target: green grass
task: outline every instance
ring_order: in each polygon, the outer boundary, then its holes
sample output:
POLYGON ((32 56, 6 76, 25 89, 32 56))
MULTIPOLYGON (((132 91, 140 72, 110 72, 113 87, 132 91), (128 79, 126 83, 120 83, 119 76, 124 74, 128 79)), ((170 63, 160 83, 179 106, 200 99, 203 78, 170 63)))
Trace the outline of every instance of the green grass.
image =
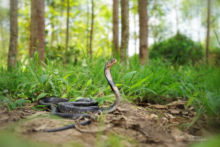
MULTIPOLYGON (((160 103, 163 104, 177 99, 178 98, 188 100, 188 105, 193 104, 198 112, 205 112, 218 115, 220 103, 220 69, 213 66, 200 65, 194 66, 190 65, 178 66, 174 66, 169 63, 165 63, 159 60, 151 60, 150 64, 144 67, 139 65, 137 56, 134 56, 129 59, 130 63, 128 67, 118 64, 115 65, 112 69, 112 75, 123 97, 134 102, 137 100, 144 102, 160 103)), ((86 60, 79 61, 77 65, 70 64, 64 65, 51 61, 47 61, 47 64, 40 66, 32 60, 27 60, 23 63, 21 63, 12 71, 8 71, 2 68, 0 71, 0 100, 11 109, 20 106, 24 103, 34 101, 45 96, 56 96, 75 99, 82 97, 91 97, 96 99, 101 104, 105 101, 110 101, 114 100, 114 96, 104 76, 104 66, 107 60, 102 58, 97 58, 92 61, 86 60)))

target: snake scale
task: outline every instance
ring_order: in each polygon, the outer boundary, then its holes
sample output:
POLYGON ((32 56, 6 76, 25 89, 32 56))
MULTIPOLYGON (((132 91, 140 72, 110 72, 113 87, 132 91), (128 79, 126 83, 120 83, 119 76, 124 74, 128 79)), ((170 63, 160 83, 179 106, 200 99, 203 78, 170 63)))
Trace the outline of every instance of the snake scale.
MULTIPOLYGON (((70 100, 68 99, 53 97, 45 97, 38 100, 38 104, 40 105, 44 105, 48 106, 51 110, 51 113, 62 117, 67 118, 73 119, 75 120, 79 118, 86 118, 88 119, 79 123, 82 125, 86 125, 90 123, 91 121, 91 113, 110 113, 114 111, 117 107, 119 105, 120 99, 120 95, 119 91, 114 82, 111 73, 111 67, 118 61, 115 59, 113 59, 106 63, 104 70, 104 73, 109 85, 114 93, 115 97, 115 101, 111 106, 107 107, 99 107, 97 102, 94 99, 90 98, 82 98, 77 100, 73 102, 67 102, 70 100)), ((44 132, 55 132, 64 130, 76 127, 76 126, 77 125, 74 124, 70 125, 59 128, 44 130, 44 132)))

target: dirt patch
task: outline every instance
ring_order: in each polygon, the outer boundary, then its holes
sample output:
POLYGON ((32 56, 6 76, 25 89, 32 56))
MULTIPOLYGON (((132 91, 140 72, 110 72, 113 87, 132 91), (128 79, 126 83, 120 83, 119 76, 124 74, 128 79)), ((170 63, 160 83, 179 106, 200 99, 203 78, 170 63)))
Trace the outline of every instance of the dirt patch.
POLYGON ((23 108, 18 108, 12 111, 8 111, 6 107, 0 105, 0 128, 4 128, 4 127, 9 125, 10 124, 26 117, 27 116, 31 115, 35 113, 36 113, 36 111, 30 108, 33 107, 33 104, 29 104, 22 107, 23 108))
POLYGON ((193 110, 187 110, 183 105, 186 103, 181 104, 181 102, 172 103, 164 106, 160 105, 150 105, 149 103, 147 107, 142 107, 130 104, 130 103, 123 101, 115 112, 111 114, 102 115, 98 120, 93 122, 87 126, 79 126, 75 129, 70 129, 65 131, 50 133, 46 133, 41 130, 60 127, 69 124, 71 124, 75 121, 66 119, 59 119, 51 118, 49 112, 39 112, 33 111, 29 108, 20 110, 22 112, 16 111, 10 112, 8 113, 4 112, 5 118, 4 120, 10 121, 13 117, 12 118, 12 114, 18 116, 19 119, 24 118, 15 128, 15 132, 20 135, 33 140, 41 142, 47 142, 51 143, 55 145, 59 145, 68 146, 69 143, 73 142, 77 142, 85 146, 97 146, 97 143, 107 143, 111 136, 119 136, 123 145, 128 146, 164 146, 172 147, 173 146, 188 146, 190 143, 201 140, 199 137, 191 135, 178 129, 182 123, 190 122, 192 118, 195 115, 193 110), (7 115, 9 117, 6 119, 7 115))

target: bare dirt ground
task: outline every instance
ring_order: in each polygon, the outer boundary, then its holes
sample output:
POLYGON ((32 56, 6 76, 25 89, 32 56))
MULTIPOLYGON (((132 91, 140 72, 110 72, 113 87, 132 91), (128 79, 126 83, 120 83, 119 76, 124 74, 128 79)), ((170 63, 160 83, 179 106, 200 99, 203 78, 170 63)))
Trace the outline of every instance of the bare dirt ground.
POLYGON ((189 129, 185 126, 192 121, 196 113, 194 112, 192 107, 186 109, 184 101, 179 101, 173 102, 167 105, 161 105, 141 104, 145 106, 137 106, 124 101, 123 101, 115 112, 111 114, 102 115, 98 120, 94 120, 89 126, 83 126, 77 125, 77 128, 53 133, 46 133, 41 130, 59 127, 74 123, 74 120, 63 119, 59 119, 51 116, 49 112, 43 111, 37 111, 32 109, 33 105, 27 105, 21 108, 9 112, 2 107, 0 110, 0 130, 4 130, 13 125, 13 133, 17 135, 33 141, 50 143, 55 146, 68 146, 72 143, 84 146, 107 146, 114 141, 115 136, 118 136, 121 146, 142 146, 157 147, 161 146, 172 147, 184 147, 198 141, 203 141, 202 137, 198 136, 203 134, 197 133, 202 129, 189 129))

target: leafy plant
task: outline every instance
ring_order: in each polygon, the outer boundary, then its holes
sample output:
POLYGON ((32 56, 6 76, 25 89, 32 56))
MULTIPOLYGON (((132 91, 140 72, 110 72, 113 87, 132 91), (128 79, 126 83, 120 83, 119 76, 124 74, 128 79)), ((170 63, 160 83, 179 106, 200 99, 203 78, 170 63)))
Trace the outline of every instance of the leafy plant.
POLYGON ((200 44, 196 43, 186 36, 182 34, 178 33, 176 35, 166 40, 153 44, 153 45, 150 50, 150 57, 152 58, 156 58, 161 57, 165 60, 167 60, 171 62, 172 63, 183 64, 190 63, 194 64, 200 60, 201 60, 203 56, 202 53, 202 47, 200 44))

